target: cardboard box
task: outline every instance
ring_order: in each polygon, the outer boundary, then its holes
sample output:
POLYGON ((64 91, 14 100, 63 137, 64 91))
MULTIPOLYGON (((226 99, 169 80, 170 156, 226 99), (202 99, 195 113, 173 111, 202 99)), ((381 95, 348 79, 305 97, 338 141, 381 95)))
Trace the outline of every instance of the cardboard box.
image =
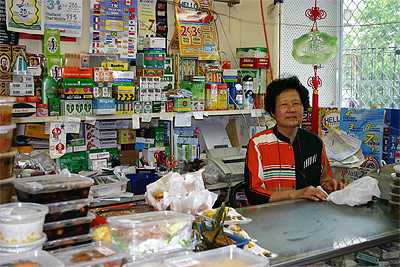
POLYGON ((246 48, 236 48, 236 57, 239 58, 268 58, 268 49, 265 47, 248 47, 246 48))
POLYGON ((118 135, 117 140, 118 144, 132 144, 136 142, 136 130, 132 129, 118 129, 118 135))
POLYGON ((132 166, 136 164, 136 162, 139 158, 139 150, 124 150, 120 151, 120 163, 121 165, 125 165, 132 166))
POLYGON ((240 68, 244 68, 263 69, 268 69, 270 68, 269 59, 267 58, 240 58, 240 68))
POLYGON ((39 138, 44 139, 49 139, 49 134, 45 134, 45 124, 31 124, 29 123, 25 125, 25 128, 24 135, 27 137, 39 138))

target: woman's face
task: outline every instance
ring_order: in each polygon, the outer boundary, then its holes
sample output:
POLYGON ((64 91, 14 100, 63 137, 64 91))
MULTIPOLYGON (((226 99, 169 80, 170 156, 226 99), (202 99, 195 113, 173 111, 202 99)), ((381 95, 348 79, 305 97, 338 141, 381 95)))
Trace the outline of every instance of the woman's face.
POLYGON ((278 126, 283 127, 297 127, 301 124, 303 116, 304 109, 301 101, 299 93, 294 89, 287 89, 277 96, 276 101, 274 118, 275 118, 278 126))

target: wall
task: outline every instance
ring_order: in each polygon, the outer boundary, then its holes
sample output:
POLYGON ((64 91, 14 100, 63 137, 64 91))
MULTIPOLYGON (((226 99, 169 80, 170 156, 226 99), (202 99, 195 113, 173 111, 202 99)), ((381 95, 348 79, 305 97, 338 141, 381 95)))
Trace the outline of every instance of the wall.
MULTIPOLYGON (((260 4, 260 0, 241 0, 240 4, 230 7, 225 3, 215 2, 213 8, 219 15, 215 15, 216 19, 216 24, 219 37, 219 42, 222 60, 228 60, 232 61, 232 68, 237 68, 239 63, 236 63, 235 52, 237 47, 265 46, 264 32, 261 17, 260 4)), ((77 53, 89 51, 90 33, 90 0, 83 0, 83 13, 82 38, 77 38, 77 42, 61 42, 61 53, 77 53)), ((262 0, 265 19, 268 24, 267 31, 271 57, 272 61, 274 74, 275 74, 278 53, 277 38, 277 24, 273 24, 277 19, 277 10, 273 4, 273 0, 262 0)), ((19 43, 27 46, 27 53, 43 53, 42 42, 37 40, 30 40, 22 39, 19 43)), ((174 27, 174 13, 173 6, 168 4, 168 25, 169 29, 168 40, 172 38, 174 27)))

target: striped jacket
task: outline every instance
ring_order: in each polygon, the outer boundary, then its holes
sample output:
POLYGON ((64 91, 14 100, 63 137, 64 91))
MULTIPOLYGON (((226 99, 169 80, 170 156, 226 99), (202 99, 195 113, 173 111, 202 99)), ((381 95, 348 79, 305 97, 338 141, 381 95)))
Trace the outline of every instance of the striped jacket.
MULTIPOLYGON (((259 204, 268 202, 270 197, 274 191, 300 189, 311 185, 317 187, 320 183, 320 179, 325 160, 322 151, 322 140, 315 134, 298 127, 297 135, 292 145, 289 139, 278 132, 276 127, 257 134, 249 141, 245 166, 245 186, 247 198, 250 204, 259 204)), ((328 174, 332 178, 332 172, 328 163, 328 174)))

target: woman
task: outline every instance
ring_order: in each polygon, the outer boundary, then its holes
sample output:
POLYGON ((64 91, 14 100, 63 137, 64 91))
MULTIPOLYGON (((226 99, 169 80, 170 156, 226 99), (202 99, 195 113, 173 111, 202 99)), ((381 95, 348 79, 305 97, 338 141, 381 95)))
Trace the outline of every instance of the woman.
POLYGON ((249 142, 245 167, 245 186, 247 199, 250 204, 258 204, 277 201, 302 198, 317 201, 326 200, 327 195, 316 187, 320 185, 327 192, 343 189, 343 184, 335 180, 331 171, 322 140, 316 135, 299 127, 303 117, 304 110, 309 107, 308 91, 300 82, 296 76, 276 80, 268 85, 265 103, 266 109, 276 121, 274 128, 256 134, 249 142))

